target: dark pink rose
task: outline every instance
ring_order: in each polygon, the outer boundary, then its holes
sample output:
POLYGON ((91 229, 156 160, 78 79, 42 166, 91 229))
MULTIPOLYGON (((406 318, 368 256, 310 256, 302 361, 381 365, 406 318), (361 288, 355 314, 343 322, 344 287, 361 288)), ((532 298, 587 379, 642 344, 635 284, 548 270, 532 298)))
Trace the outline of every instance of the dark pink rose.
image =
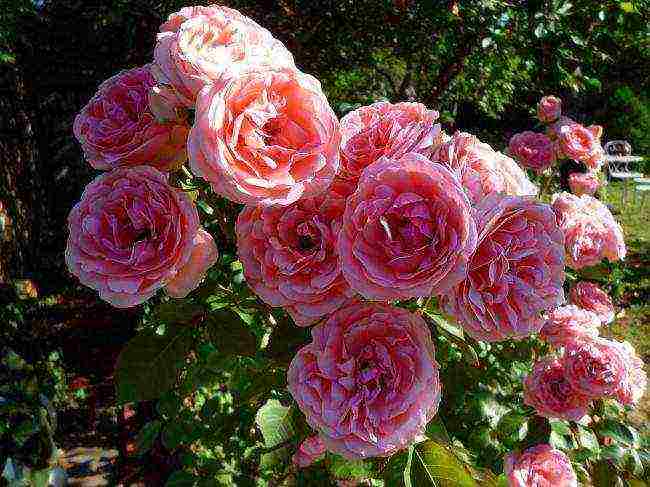
POLYGON ((197 101, 195 123, 191 130, 188 142, 190 166, 195 174, 209 181, 214 191, 236 202, 254 205, 288 205, 304 197, 314 196, 324 192, 332 182, 338 170, 340 135, 338 120, 321 89, 320 83, 314 78, 296 70, 285 69, 250 72, 242 75, 222 89, 212 86, 202 91, 197 101))
POLYGON ((602 338, 586 340, 577 340, 570 343, 565 347, 564 365, 566 378, 577 391, 592 398, 614 397, 625 383, 627 376, 627 362, 619 343, 602 338))
POLYGON ((68 218, 69 234, 65 256, 68 268, 85 285, 98 291, 101 298, 118 307, 131 307, 146 301, 159 289, 167 286, 170 294, 181 298, 197 286, 207 269, 216 261, 217 253, 212 237, 200 229, 197 210, 185 192, 168 185, 166 176, 148 165, 115 169, 99 176, 85 188, 81 200, 72 210, 68 218))
POLYGON ((445 311, 456 317, 465 330, 477 340, 496 341, 512 338, 523 338, 539 331, 543 324, 542 312, 552 309, 564 301, 562 288, 564 276, 563 239, 550 206, 530 198, 495 194, 487 197, 476 207, 478 238, 477 248, 469 263, 467 278, 442 298, 441 303, 445 311))
POLYGON ((326 449, 325 445, 320 436, 316 435, 303 440, 298 449, 292 458, 292 461, 295 466, 299 468, 304 468, 308 467, 325 456, 326 449))
POLYGON ((626 255, 626 248, 622 228, 614 219, 610 211, 603 203, 589 195, 577 196, 564 192, 553 196, 553 209, 565 237, 566 260, 569 267, 577 269, 598 264, 605 258, 611 261, 623 260, 626 255))
POLYGON ((285 307, 299 326, 308 326, 337 309, 354 295, 341 272, 336 244, 345 208, 345 199, 354 188, 344 181, 336 180, 325 195, 302 199, 288 206, 247 206, 239 215, 236 226, 238 253, 244 268, 244 275, 249 286, 269 305, 285 307))
POLYGON ((513 452, 507 455, 505 459, 504 469, 507 477, 509 487, 578 487, 577 478, 569 459, 562 451, 553 448, 547 444, 542 444, 529 448, 522 453, 513 452))
POLYGON ((537 111, 538 118, 541 122, 548 123, 556 121, 561 115, 561 101, 558 97, 552 96, 544 96, 538 104, 537 111))
MULTIPOLYGON (((123 71, 102 83, 94 96, 75 118, 73 129, 88 161, 94 169, 109 170, 119 166, 150 165, 164 171, 172 169, 186 161, 186 144, 189 128, 185 120, 172 100, 167 100, 165 112, 169 118, 161 119, 155 116, 149 104, 149 97, 155 82, 150 70, 150 65, 123 71)), ((162 100, 158 106, 162 108, 162 100)))
POLYGON ((566 379, 564 369, 564 364, 555 358, 546 358, 536 363, 532 371, 524 381, 524 403, 534 408, 538 415, 550 418, 557 418, 569 421, 578 421, 587 414, 587 409, 591 401, 591 398, 576 391, 566 379))
POLYGON ((573 173, 569 175, 568 181, 571 192, 577 196, 580 196, 584 194, 590 195, 594 195, 600 186, 601 184, 599 177, 596 173, 590 172, 586 173, 573 173))
POLYGON ((456 177, 446 168, 417 153, 410 153, 397 160, 383 158, 369 166, 364 170, 355 193, 348 198, 338 242, 338 248, 344 276, 352 288, 367 298, 378 300, 401 299, 441 293, 465 278, 467 261, 475 249, 476 229, 469 201, 456 177))
POLYGON ((423 104, 406 102, 394 104, 386 102, 378 102, 368 106, 364 106, 349 113, 341 119, 341 131, 342 135, 341 150, 342 177, 357 181, 363 169, 384 156, 397 159, 409 152, 417 152, 426 154, 441 141, 440 124, 435 123, 439 115, 437 111, 427 109, 423 104))
POLYGON ((288 372, 288 388, 311 427, 317 430, 328 450, 352 459, 391 455, 407 446, 423 433, 426 425, 436 415, 441 395, 438 369, 429 330, 422 318, 403 309, 383 304, 358 303, 349 305, 334 312, 326 322, 316 325, 312 330, 313 341, 298 352, 291 363, 288 372))
POLYGON ((521 166, 531 169, 539 173, 541 173, 555 163, 556 157, 554 144, 545 134, 526 131, 515 135, 510 139, 509 148, 510 154, 518 161, 521 166))
POLYGON ((604 325, 610 323, 615 319, 614 307, 611 299, 607 293, 596 284, 591 282, 583 281, 578 283, 570 290, 570 301, 584 309, 588 310, 596 314, 604 325))
POLYGON ((601 325, 601 321, 596 314, 575 305, 566 305, 555 309, 549 312, 547 320, 540 332, 540 337, 550 344, 555 347, 561 347, 572 341, 579 339, 583 339, 596 338, 599 334, 599 329, 601 325))

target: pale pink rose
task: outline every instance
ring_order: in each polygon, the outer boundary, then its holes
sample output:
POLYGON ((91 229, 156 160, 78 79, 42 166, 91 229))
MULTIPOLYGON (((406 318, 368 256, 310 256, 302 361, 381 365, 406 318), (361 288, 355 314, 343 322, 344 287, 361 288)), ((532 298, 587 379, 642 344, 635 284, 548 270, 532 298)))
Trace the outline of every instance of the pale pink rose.
POLYGON ((92 167, 102 170, 109 170, 119 166, 150 165, 160 170, 170 170, 186 161, 186 142, 189 130, 186 120, 176 110, 177 106, 165 106, 169 118, 164 120, 156 119, 149 105, 149 95, 155 83, 149 65, 141 67, 123 71, 103 82, 94 96, 75 118, 73 129, 75 136, 81 144, 85 156, 92 167))
POLYGON ((368 106, 364 106, 349 113, 341 119, 341 153, 342 177, 357 181, 363 169, 384 156, 397 159, 409 152, 416 152, 426 154, 441 141, 440 124, 435 123, 439 115, 437 111, 427 109, 423 104, 406 102, 394 104, 386 102, 378 102, 368 106))
POLYGON ((347 182, 336 180, 325 195, 302 199, 288 206, 247 206, 239 215, 236 227, 238 253, 243 266, 246 280, 251 289, 271 306, 284 307, 299 326, 308 326, 337 309, 354 295, 341 272, 336 245, 336 241, 341 225, 346 196, 354 189, 347 182))
POLYGON ((523 167, 533 170, 538 173, 541 173, 555 163, 556 157, 554 144, 545 134, 528 131, 516 134, 510 139, 509 146, 509 152, 519 163, 523 167))
POLYGON ((499 152, 494 151, 488 144, 480 142, 478 138, 468 133, 458 131, 441 144, 437 146, 430 157, 432 161, 445 165, 452 171, 461 182, 466 192, 474 204, 478 203, 482 198, 491 193, 500 192, 513 195, 533 195, 537 193, 537 189, 528 179, 524 172, 518 167, 516 163, 499 152), (509 162, 517 168, 513 170, 509 166, 509 162))
POLYGON ((550 206, 528 197, 517 197, 494 194, 485 198, 476 208, 476 217, 478 232, 478 244, 469 264, 467 277, 440 300, 446 312, 456 317, 466 332, 476 339, 486 341, 498 341, 510 338, 519 339, 538 332, 544 323, 541 313, 554 308, 564 301, 562 286, 564 277, 563 239, 550 206))
POLYGON ((524 380, 524 403, 534 408, 538 415, 549 418, 557 418, 569 421, 578 421, 587 414, 587 409, 591 401, 591 398, 576 391, 566 379, 564 369, 564 364, 555 358, 545 358, 535 364, 532 371, 524 380))
POLYGON ((626 248, 621 226, 614 219, 609 209, 600 201, 589 195, 577 196, 564 192, 553 196, 553 208, 560 226, 565 236, 566 262, 569 267, 577 269, 597 264, 606 258, 612 261, 623 260, 626 255, 626 248))
POLYGON ((505 457, 504 467, 509 487, 578 487, 577 478, 569 459, 562 451, 553 448, 547 444, 541 444, 529 448, 522 452, 511 452, 505 457))
POLYGON ((538 119, 544 123, 548 123, 556 121, 561 115, 561 101, 558 97, 552 96, 544 96, 538 103, 537 111, 538 119))
POLYGON ((441 293, 465 278, 468 259, 476 247, 476 229, 469 200, 455 176, 446 168, 417 153, 410 153, 397 160, 383 158, 367 167, 362 174, 356 191, 348 198, 338 241, 338 249, 344 276, 352 288, 367 298, 377 300, 404 299, 441 293))
POLYGON ((193 107, 197 95, 206 84, 214 84, 221 88, 230 80, 249 70, 287 68, 295 68, 292 56, 282 43, 274 38, 268 31, 235 10, 217 5, 182 8, 179 12, 172 14, 160 28, 154 53, 156 69, 154 73, 159 84, 172 88, 187 107, 193 107))
POLYGON ((566 345, 564 359, 565 374, 567 379, 576 391, 592 398, 614 397, 619 390, 624 386, 627 378, 627 364, 626 357, 622 351, 619 343, 602 338, 584 340, 576 340, 566 345))
POLYGON ((296 70, 271 70, 260 72, 248 72, 220 90, 213 86, 202 91, 197 101, 195 123, 191 130, 188 142, 190 166, 194 173, 210 182, 214 191, 234 201, 245 204, 288 205, 304 197, 314 196, 325 191, 332 182, 339 166, 339 150, 340 138, 339 123, 316 79, 296 70))
POLYGON ((598 338, 601 321, 595 313, 581 308, 575 305, 565 305, 549 312, 547 320, 540 332, 540 337, 548 343, 555 347, 561 347, 574 340, 581 339, 598 338))
POLYGON ((584 194, 590 195, 594 195, 601 185, 600 180, 597 174, 592 172, 585 173, 573 173, 569 175, 568 181, 571 192, 577 196, 580 196, 584 194))
POLYGON ((340 309, 331 315, 326 322, 316 325, 312 330, 313 341, 301 349, 291 362, 288 372, 288 388, 311 427, 318 431, 327 449, 350 459, 390 455, 406 447, 424 432, 426 425, 436 414, 441 396, 438 366, 434 357, 435 351, 428 328, 421 316, 385 304, 355 303, 340 309))
POLYGON ((69 234, 65 256, 68 268, 85 285, 98 291, 101 298, 120 308, 135 306, 152 297, 158 289, 171 285, 171 293, 178 296, 187 294, 192 286, 196 286, 207 269, 216 260, 217 252, 211 237, 200 229, 197 210, 185 192, 169 186, 165 175, 150 166, 134 166, 115 169, 99 176, 85 188, 81 200, 72 210, 68 218, 69 234))
POLYGON ((628 405, 635 405, 639 402, 646 392, 647 388, 647 375, 643 368, 644 364, 643 360, 638 356, 633 346, 627 342, 614 342, 624 358, 627 371, 626 378, 618 389, 615 394, 617 399, 622 403, 628 405))
POLYGON ((601 127, 599 131, 597 126, 592 126, 588 128, 567 118, 563 118, 556 123, 552 129, 556 137, 555 144, 558 157, 565 157, 583 163, 590 169, 595 170, 599 169, 604 160, 604 151, 598 137, 602 131, 601 127))
POLYGON ((607 293, 596 284, 591 282, 583 281, 576 284, 570 291, 570 302, 579 306, 596 314, 604 325, 610 323, 615 319, 614 307, 611 299, 607 293))
POLYGON ((295 466, 299 468, 304 468, 308 467, 325 456, 326 448, 324 443, 320 436, 316 435, 308 438, 303 441, 296 452, 292 457, 292 461, 295 466))

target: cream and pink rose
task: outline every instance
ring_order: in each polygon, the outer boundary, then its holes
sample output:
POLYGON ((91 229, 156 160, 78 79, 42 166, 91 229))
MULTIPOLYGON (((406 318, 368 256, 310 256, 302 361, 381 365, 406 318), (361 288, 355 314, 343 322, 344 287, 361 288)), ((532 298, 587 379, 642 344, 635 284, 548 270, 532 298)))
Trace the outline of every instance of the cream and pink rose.
POLYGON ((565 377, 564 364, 555 358, 545 358, 535 364, 532 371, 524 380, 524 403, 534 408, 538 415, 549 418, 556 418, 571 421, 578 421, 587 414, 587 409, 591 401, 591 398, 576 391, 565 377))
POLYGON ((310 466, 317 461, 325 457, 326 450, 325 445, 320 436, 316 435, 308 438, 303 441, 292 458, 292 463, 299 468, 305 468, 310 466))
POLYGON ((561 347, 577 339, 586 339, 598 337, 601 324, 599 317, 595 313, 581 308, 575 305, 565 305, 549 312, 547 320, 540 332, 540 337, 548 343, 555 347, 561 347))
POLYGON ((341 137, 338 120, 315 78, 295 70, 287 69, 245 73, 222 89, 212 86, 202 91, 197 101, 195 123, 190 133, 188 144, 190 167, 195 174, 209 181, 214 191, 236 202, 247 204, 288 205, 301 198, 314 196, 325 191, 332 182, 339 168, 339 146, 341 137))
POLYGON ((141 67, 123 71, 103 82, 94 96, 75 118, 73 129, 75 136, 81 144, 85 157, 93 168, 103 170, 109 170, 119 166, 150 165, 164 171, 172 169, 186 161, 186 144, 189 128, 183 115, 173 100, 168 100, 164 110, 169 118, 161 119, 156 117, 149 104, 149 97, 155 82, 149 65, 141 67))
POLYGON ((611 299, 607 293, 595 283, 584 281, 580 281, 571 290, 569 296, 571 302, 582 308, 590 311, 596 314, 603 324, 607 324, 614 321, 615 315, 613 303, 611 299))
POLYGON ((68 218, 69 234, 65 256, 68 268, 85 285, 98 291, 101 298, 120 308, 134 306, 147 300, 164 286, 172 296, 183 297, 196 287, 207 270, 217 260, 217 249, 211 236, 200 228, 197 210, 186 193, 169 185, 164 174, 149 166, 136 166, 116 169, 99 176, 85 188, 81 200, 72 210, 68 218))
POLYGON ((638 355, 632 345, 627 342, 613 342, 623 357, 626 365, 627 374, 625 379, 621 385, 616 391, 615 396, 620 402, 626 405, 637 405, 646 392, 648 383, 646 372, 644 370, 644 362, 638 355))
POLYGON ((291 362, 288 373, 288 388, 311 427, 318 431, 326 449, 350 459, 390 455, 406 447, 424 432, 426 425, 436 414, 441 396, 441 389, 434 348, 428 328, 422 318, 403 309, 383 304, 360 303, 349 305, 333 313, 326 322, 315 326, 312 330, 313 341, 301 349, 291 362))
POLYGON ((585 164, 590 169, 595 170, 599 169, 604 160, 604 151, 600 142, 600 137, 602 133, 602 127, 598 126, 594 126, 586 127, 570 119, 563 117, 551 129, 555 136, 556 152, 559 157, 565 157, 585 164))
POLYGON ((512 452, 505 457, 504 469, 507 477, 509 487, 578 487, 577 477, 571 465, 570 459, 561 451, 553 448, 547 444, 541 444, 529 448, 522 452, 512 452))
POLYGON ((446 168, 417 153, 410 153, 397 160, 383 158, 367 167, 362 174, 356 191, 348 198, 338 241, 338 249, 344 276, 353 289, 369 299, 376 300, 405 299, 442 293, 465 278, 467 262, 476 247, 476 228, 469 200, 455 176, 446 168))
POLYGON ((348 182, 336 180, 325 195, 302 199, 288 206, 247 206, 239 215, 236 227, 238 253, 243 266, 246 280, 251 289, 271 306, 284 307, 299 326, 308 326, 337 309, 354 294, 341 273, 336 241, 341 228, 342 217, 345 209, 345 198, 355 189, 348 182))
POLYGON ((561 100, 557 97, 550 95, 548 96, 544 96, 539 102, 537 108, 537 112, 538 118, 541 122, 546 123, 550 123, 556 121, 561 115, 561 100))
POLYGON ((362 107, 347 114, 341 119, 341 163, 342 177, 356 181, 360 177, 362 170, 383 156, 397 159, 409 152, 416 152, 427 155, 441 140, 440 124, 435 123, 439 115, 437 111, 427 109, 423 104, 406 102, 394 104, 386 102, 378 102, 371 105, 362 107))
POLYGON ((510 139, 509 146, 509 152, 519 163, 523 167, 534 170, 535 172, 540 173, 552 166, 556 161, 555 147, 553 143, 545 134, 526 131, 515 135, 510 139))
POLYGON ((173 90, 186 107, 193 107, 198 94, 206 84, 214 84, 217 90, 224 87, 227 82, 250 70, 289 68, 295 68, 293 57, 280 41, 276 40, 268 31, 237 11, 223 6, 213 5, 207 6, 186 7, 169 16, 168 20, 160 27, 154 52, 155 64, 154 74, 159 84, 173 90))
POLYGON ((477 340, 498 341, 510 338, 523 338, 539 331, 543 324, 542 312, 555 308, 564 301, 562 286, 564 279, 563 237, 550 206, 530 198, 495 194, 487 197, 475 208, 478 231, 478 245, 469 263, 467 278, 455 287, 441 299, 441 304, 447 313, 452 314, 469 334, 477 340))
POLYGON ((580 196, 584 194, 589 195, 594 195, 601 185, 599 177, 596 173, 590 172, 585 173, 573 173, 569 175, 568 181, 571 192, 577 196, 580 196))
POLYGON ((623 260, 626 255, 626 248, 621 226, 616 222, 609 209, 600 201, 589 195, 577 196, 564 192, 553 196, 553 209, 557 217, 558 222, 565 236, 565 244, 567 265, 575 270, 588 266, 596 265, 606 258, 611 261, 623 260))

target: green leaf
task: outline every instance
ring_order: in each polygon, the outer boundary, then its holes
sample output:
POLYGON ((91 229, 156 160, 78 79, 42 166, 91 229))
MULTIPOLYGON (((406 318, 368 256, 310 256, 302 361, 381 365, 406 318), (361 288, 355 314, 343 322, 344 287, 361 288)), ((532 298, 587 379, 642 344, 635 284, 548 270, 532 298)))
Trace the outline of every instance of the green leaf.
POLYGON ((606 419, 597 424, 596 429, 597 433, 601 436, 611 438, 618 443, 620 443, 629 447, 639 447, 639 436, 637 431, 630 426, 610 419, 606 419))
POLYGON ((614 467, 608 461, 599 461, 593 466, 591 479, 594 487, 615 487, 622 486, 623 484, 614 467))
POLYGON ((341 456, 333 454, 329 454, 327 458, 328 462, 328 470, 335 479, 357 479, 362 480, 368 478, 372 475, 372 465, 369 461, 357 460, 348 460, 341 456))
POLYGON ((620 462, 625 454, 625 449, 618 445, 610 445, 601 447, 601 457, 606 460, 611 460, 617 463, 620 462))
POLYGON ((468 466, 461 462, 448 447, 430 440, 411 446, 411 452, 409 476, 410 484, 406 482, 406 487, 423 487, 427 486, 444 487, 478 487, 477 483, 474 479, 468 466))
POLYGON ((585 427, 581 425, 577 425, 577 430, 578 438, 582 447, 594 452, 598 452, 600 447, 596 436, 590 429, 585 427))
POLYGON ((136 440, 137 450, 139 454, 143 454, 149 451, 153 447, 154 443, 160 432, 161 428, 161 424, 159 420, 154 420, 144 425, 144 426, 140 431, 136 440))
POLYGON ((157 321, 169 324, 188 323, 198 316, 203 313, 203 308, 196 304, 182 300, 172 300, 161 304, 154 309, 153 314, 153 318, 157 321))
POLYGON ((169 478, 165 484, 165 487, 193 487, 197 485, 199 479, 191 474, 184 471, 175 471, 169 478))
MULTIPOLYGON (((256 424, 259 428, 263 436, 266 448, 270 448, 288 440, 294 435, 294 427, 291 421, 291 408, 284 406, 276 399, 269 399, 257 412, 255 419, 256 424)), ((263 455, 261 464, 264 466, 272 466, 285 460, 288 456, 288 449, 284 447, 263 455)))
POLYGON ((622 10, 627 13, 630 13, 634 11, 634 6, 633 2, 621 2, 620 5, 621 10, 622 10))
POLYGON ((162 336, 151 330, 144 330, 132 339, 121 352, 117 361, 115 378, 118 402, 123 403, 156 399, 173 387, 185 358, 193 343, 192 338, 187 328, 171 326, 167 328, 166 334, 162 336))
POLYGON ((501 417, 497 426, 497 432, 498 436, 502 441, 506 439, 511 439, 514 441, 520 441, 524 439, 528 431, 528 417, 523 413, 515 411, 512 411, 501 417))
POLYGON ((257 349, 257 342, 256 338, 239 314, 229 309, 220 309, 211 312, 205 321, 211 341, 222 355, 233 355, 254 356, 257 349))
POLYGON ((391 456, 391 457, 386 466, 381 473, 386 486, 395 487, 402 487, 406 485, 406 479, 410 484, 410 477, 407 472, 410 472, 409 454, 409 450, 405 450, 391 456), (408 474, 405 476, 405 472, 408 474))

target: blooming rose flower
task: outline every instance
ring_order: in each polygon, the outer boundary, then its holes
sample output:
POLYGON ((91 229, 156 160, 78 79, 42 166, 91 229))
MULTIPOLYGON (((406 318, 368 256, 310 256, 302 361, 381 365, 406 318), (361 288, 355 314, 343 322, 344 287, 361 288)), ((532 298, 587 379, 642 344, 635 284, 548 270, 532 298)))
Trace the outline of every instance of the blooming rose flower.
POLYGON ((553 209, 557 217, 557 221, 565 235, 565 244, 567 265, 574 269, 578 269, 597 264, 606 258, 612 261, 623 260, 626 254, 626 248, 621 226, 616 222, 610 211, 603 203, 589 195, 577 196, 564 192, 553 196, 553 209))
POLYGON ((210 182, 214 191, 238 203, 268 205, 273 204, 288 205, 303 197, 314 196, 325 191, 338 171, 340 134, 338 121, 316 79, 295 70, 249 72, 229 84, 222 91, 215 87, 206 87, 197 100, 196 119, 188 140, 188 151, 192 172, 210 182))
POLYGON ((573 173, 569 175, 568 181, 571 192, 578 196, 585 194, 590 195, 594 195, 600 186, 601 183, 597 174, 592 172, 586 173, 573 173))
POLYGON ((325 195, 302 199, 288 206, 247 206, 239 215, 236 227, 238 250, 247 283, 263 300, 272 306, 284 306, 299 326, 307 326, 340 307, 354 294, 341 273, 336 244, 345 208, 345 198, 354 188, 344 181, 337 180, 325 195))
POLYGON ((427 109, 423 104, 406 102, 394 104, 386 102, 378 102, 350 112, 341 119, 341 152, 342 176, 356 181, 365 167, 371 164, 383 156, 398 158, 409 152, 418 152, 426 155, 441 139, 440 124, 435 123, 439 115, 437 111, 427 109))
POLYGON ((575 305, 568 305, 559 307, 549 313, 547 320, 540 332, 540 337, 550 344, 555 347, 561 347, 576 339, 589 338, 594 338, 598 337, 601 321, 595 313, 581 308, 575 305))
POLYGON ((187 107, 192 107, 200 90, 207 84, 214 84, 221 88, 231 79, 250 69, 291 68, 295 67, 293 57, 280 41, 276 40, 268 31, 235 10, 218 5, 187 7, 171 15, 160 28, 154 53, 156 68, 154 72, 158 82, 173 89, 187 107))
POLYGON ((625 379, 615 394, 617 399, 622 403, 628 405, 636 405, 644 395, 647 388, 647 375, 643 369, 644 365, 643 361, 637 354, 633 346, 627 342, 613 342, 617 347, 625 360, 627 372, 625 379))
POLYGON ((72 209, 68 220, 70 233, 65 255, 68 268, 85 285, 98 291, 101 298, 120 308, 134 306, 147 300, 166 285, 173 296, 182 297, 194 288, 218 256, 212 237, 200 229, 197 211, 187 194, 168 185, 166 176, 148 165, 115 169, 99 176, 85 188, 80 202, 72 209))
POLYGON ((547 444, 539 444, 520 453, 513 452, 508 454, 505 459, 504 468, 507 478, 509 487, 578 487, 577 478, 569 459, 562 451, 553 448, 547 444))
POLYGON ((585 281, 581 281, 574 286, 570 292, 570 301, 584 309, 588 310, 596 314, 603 324, 611 323, 615 319, 614 307, 611 299, 605 291, 600 288, 597 284, 585 281))
POLYGON ((353 289, 369 299, 382 300, 410 298, 444 292, 465 277, 467 262, 476 245, 476 228, 469 201, 458 181, 450 171, 417 153, 410 153, 397 160, 382 158, 364 170, 355 193, 348 198, 338 241, 338 248, 344 276, 353 289))
POLYGON ((290 364, 288 375, 288 388, 311 427, 318 430, 327 449, 350 459, 390 455, 410 444, 417 436, 423 434, 426 424, 436 415, 441 395, 438 367, 434 357, 434 348, 428 328, 421 316, 385 304, 355 303, 335 311, 326 322, 316 325, 312 330, 313 341, 299 351, 290 364))
POLYGON ((513 195, 532 195, 537 194, 537 189, 528 179, 524 172, 509 158, 500 153, 493 150, 488 144, 482 143, 473 135, 459 131, 435 149, 430 157, 434 161, 447 166, 459 179, 472 202, 477 203, 486 195, 496 192, 501 192, 513 195), (510 163, 517 168, 512 170, 510 163))
POLYGON ((541 122, 548 123, 556 121, 561 115, 561 101, 558 97, 552 96, 544 96, 538 104, 537 111, 538 118, 541 122))
POLYGON ((619 347, 618 343, 602 338, 587 340, 576 340, 566 345, 564 359, 565 375, 575 390, 592 398, 613 397, 620 388, 625 385, 627 375, 626 358, 619 347))
POLYGON ((152 112, 148 101, 150 92, 155 83, 149 65, 141 67, 123 71, 103 82, 94 96, 75 118, 73 129, 75 137, 79 140, 86 158, 94 169, 109 170, 118 166, 129 166, 145 164, 153 166, 161 170, 169 170, 186 161, 186 142, 189 129, 184 118, 179 116, 174 105, 164 107, 170 118, 163 120, 157 119, 152 112))
POLYGON ((509 150, 522 167, 528 168, 540 173, 551 166, 555 161, 556 158, 554 144, 545 134, 528 131, 516 134, 510 139, 509 150))
POLYGON ((485 198, 476 208, 476 216, 478 232, 478 244, 469 264, 467 277, 440 300, 446 312, 456 317, 467 333, 479 340, 492 341, 525 337, 539 331, 543 324, 541 313, 554 308, 564 301, 562 287, 564 278, 563 238, 549 206, 531 198, 494 194, 485 198))
POLYGON ((326 450, 325 445, 320 436, 316 435, 303 440, 298 449, 291 459, 294 465, 299 468, 306 468, 324 457, 326 450))
POLYGON ((596 126, 586 127, 567 118, 563 118, 555 124, 552 130, 556 136, 556 150, 558 157, 562 156, 577 161, 582 162, 590 169, 599 169, 604 159, 604 151, 600 143, 599 137, 602 132, 602 127, 596 126))
POLYGON ((557 418, 572 421, 578 421, 586 414, 591 398, 576 391, 566 379, 564 371, 564 364, 555 358, 546 358, 536 363, 532 371, 524 381, 524 403, 534 408, 538 415, 550 418, 557 418))

